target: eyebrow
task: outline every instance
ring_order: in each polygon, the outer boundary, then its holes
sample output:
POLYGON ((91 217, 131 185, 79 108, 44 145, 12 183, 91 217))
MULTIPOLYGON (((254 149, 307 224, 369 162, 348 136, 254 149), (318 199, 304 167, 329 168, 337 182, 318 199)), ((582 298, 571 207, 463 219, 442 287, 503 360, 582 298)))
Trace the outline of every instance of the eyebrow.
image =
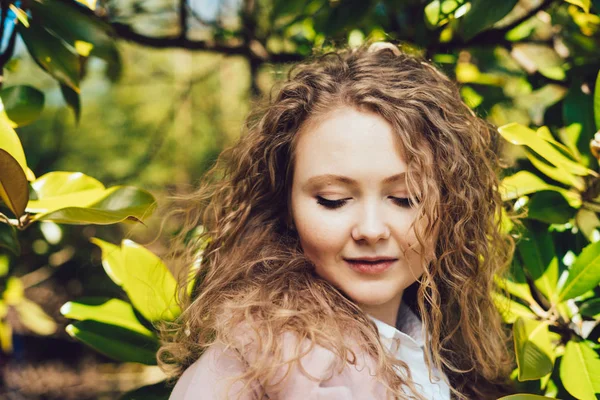
MULTIPOLYGON (((332 181, 341 183, 346 185, 350 185, 357 186, 358 182, 351 178, 345 176, 332 174, 323 174, 325 175, 320 175, 309 178, 304 186, 306 189, 306 187, 329 183, 332 181)), ((401 173, 393 175, 384 179, 382 182, 385 185, 398 182, 403 182, 405 178, 406 172, 401 172, 401 173)))

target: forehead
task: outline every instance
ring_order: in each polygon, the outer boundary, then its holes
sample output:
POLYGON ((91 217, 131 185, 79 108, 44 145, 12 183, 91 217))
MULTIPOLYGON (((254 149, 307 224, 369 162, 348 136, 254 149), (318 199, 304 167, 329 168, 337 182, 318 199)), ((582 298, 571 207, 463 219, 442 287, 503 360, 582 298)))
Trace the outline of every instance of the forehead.
POLYGON ((319 174, 338 174, 348 176, 356 180, 375 180, 379 178, 384 179, 393 174, 397 174, 408 170, 402 154, 400 139, 388 122, 376 113, 348 108, 339 108, 316 120, 308 123, 299 133, 295 148, 295 178, 301 180, 319 174))

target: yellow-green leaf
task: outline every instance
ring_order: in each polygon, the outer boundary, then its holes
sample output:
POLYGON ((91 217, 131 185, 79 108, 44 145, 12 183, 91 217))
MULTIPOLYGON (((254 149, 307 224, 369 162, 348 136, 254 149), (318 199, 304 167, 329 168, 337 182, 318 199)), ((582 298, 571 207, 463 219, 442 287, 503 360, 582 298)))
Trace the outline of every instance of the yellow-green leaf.
POLYGON ((553 371, 555 355, 547 323, 530 319, 520 318, 513 324, 513 331, 517 365, 519 370, 518 375, 519 381, 532 380, 539 379, 553 371))
POLYGON ((44 312, 42 308, 37 304, 27 299, 24 299, 14 307, 19 315, 20 322, 33 332, 34 332, 40 335, 52 335, 56 330, 57 326, 54 320, 44 312))
POLYGON ((550 185, 536 175, 526 171, 520 171, 512 175, 507 177, 502 180, 500 190, 503 200, 513 200, 525 195, 545 190, 552 190, 558 192, 563 195, 571 207, 578 208, 581 206, 581 198, 579 194, 554 185, 550 185))
POLYGON ((0 97, 4 105, 6 114, 11 123, 12 127, 27 125, 35 120, 40 116, 44 106, 44 94, 37 89, 26 85, 19 85, 5 88, 0 91, 0 97))
POLYGON ((13 348, 12 341, 12 328, 10 324, 6 321, 0 320, 0 348, 3 353, 11 353, 13 348))
POLYGON ((581 342, 569 341, 566 346, 565 352, 560 365, 560 375, 562 383, 569 393, 577 399, 586 400, 596 400, 600 390, 600 359, 597 353, 585 341, 581 342))
POLYGON ((133 307, 128 303, 119 299, 114 298, 110 299, 105 298, 103 299, 82 299, 65 303, 61 308, 60 311, 65 317, 78 320, 93 320, 107 324, 119 326, 144 335, 154 337, 153 333, 140 323, 135 315, 133 307))
POLYGON ((24 288, 22 283, 20 279, 14 276, 12 276, 7 279, 6 287, 3 294, 3 298, 6 305, 13 306, 18 304, 24 300, 24 288))
POLYGON ((600 241, 591 244, 584 248, 574 263, 569 270, 568 277, 561 290, 559 296, 559 301, 575 298, 596 287, 600 282, 600 241))
POLYGON ((508 324, 513 324, 519 317, 523 318, 536 319, 536 315, 527 307, 498 293, 492 293, 492 297, 495 305, 500 313, 504 322, 508 324))
POLYGON ((4 111, 4 105, 0 103, 0 149, 2 149, 9 153, 18 163, 25 172, 27 169, 27 165, 24 151, 18 135, 12 127, 4 111))

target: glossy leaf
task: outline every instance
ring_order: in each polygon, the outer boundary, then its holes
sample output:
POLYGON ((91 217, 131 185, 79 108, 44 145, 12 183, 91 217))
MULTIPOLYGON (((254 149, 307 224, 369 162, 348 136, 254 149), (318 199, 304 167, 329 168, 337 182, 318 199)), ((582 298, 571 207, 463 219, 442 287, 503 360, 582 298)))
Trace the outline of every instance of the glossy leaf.
POLYGON ((23 85, 5 88, 0 91, 0 97, 4 106, 5 111, 8 118, 11 122, 13 127, 22 126, 26 125, 34 121, 41 115, 44 105, 44 94, 40 91, 30 86, 23 85))
POLYGON ((57 330, 57 323, 47 314, 43 310, 39 305, 27 299, 24 299, 14 306, 19 317, 19 321, 30 330, 40 335, 51 335, 57 330))
POLYGON ((45 220, 69 224, 111 224, 127 220, 139 221, 148 216, 155 207, 155 200, 149 192, 138 188, 126 186, 118 186, 106 189, 102 184, 93 178, 77 173, 59 171, 46 174, 31 183, 39 199, 28 202, 27 211, 31 213, 37 213, 33 220, 45 220))
POLYGON ((589 317, 595 319, 600 319, 600 298, 593 298, 588 300, 587 300, 579 306, 579 310, 581 315, 589 317))
POLYGON ((157 340, 142 334, 120 327, 91 320, 86 320, 67 325, 66 330, 70 335, 109 357, 122 362, 136 362, 148 365, 156 365, 156 353, 160 345, 157 340))
POLYGON ((497 129, 505 139, 516 145, 524 145, 529 147, 549 163, 564 169, 570 173, 581 176, 585 176, 589 174, 596 174, 576 161, 572 160, 564 155, 551 144, 536 134, 536 132, 523 125, 516 123, 510 123, 497 129))
POLYGON ((0 199, 10 210, 17 218, 21 217, 24 213, 29 197, 29 188, 26 176, 21 166, 16 159, 11 156, 12 155, 0 147, 0 199))
POLYGON ((101 299, 80 299, 76 301, 67 302, 61 307, 60 311, 65 317, 78 320, 93 320, 107 324, 119 326, 147 336, 154 337, 153 333, 141 324, 136 317, 132 305, 119 299, 99 298, 101 299))
POLYGON ((519 371, 518 376, 519 381, 533 380, 539 379, 548 374, 553 370, 555 356, 547 323, 525 318, 520 318, 513 324, 513 330, 516 358, 519 371))
POLYGON ((600 242, 596 242, 585 247, 569 270, 568 278, 561 289, 559 299, 561 301, 577 297, 594 288, 600 283, 600 242))
POLYGON ((585 188, 585 184, 583 178, 572 174, 561 168, 556 167, 547 163, 538 157, 533 152, 526 150, 526 156, 533 165, 536 168, 545 175, 552 179, 568 186, 573 186, 582 192, 585 188))
MULTIPOLYGON (((24 171, 28 170, 24 151, 20 140, 14 129, 10 126, 10 122, 4 113, 0 113, 0 149, 2 149, 9 153, 18 163, 24 171)), ((1 107, 5 107, 2 104, 1 107)))
POLYGON ((600 364, 600 358, 596 352, 585 341, 581 342, 569 341, 566 346, 565 352, 560 365, 560 376, 563 384, 567 391, 573 396, 578 399, 587 400, 597 400, 597 394, 600 394, 600 364))
POLYGON ((490 27, 509 13, 519 1, 517 0, 509 0, 493 2, 482 0, 473 0, 469 11, 464 15, 462 25, 462 35, 466 40, 470 40, 480 32, 490 27))
MULTIPOLYGON (((16 256, 20 256, 20 244, 17 238, 16 229, 12 226, 5 223, 0 222, 0 249, 5 249, 11 252, 16 256)), ((0 278, 2 275, 0 272, 0 278)))
POLYGON ((528 212, 527 216, 528 218, 538 220, 550 224, 564 224, 570 221, 576 215, 576 210, 572 208, 562 195, 554 191, 542 191, 535 194, 530 200, 527 205, 528 212))
POLYGON ((492 293, 492 297, 497 308, 501 315, 504 322, 508 324, 513 324, 518 318, 522 318, 537 319, 536 315, 527 307, 498 293, 492 293))
POLYGON ((20 23, 17 28, 27 47, 31 55, 40 66, 60 82, 67 85, 77 92, 79 91, 80 73, 80 65, 79 56, 70 50, 63 41, 46 30, 40 24, 33 23, 27 28, 20 23))
POLYGON ((541 191, 548 190, 552 190, 560 193, 572 207, 577 208, 581 205, 581 199, 578 193, 572 192, 557 186, 551 185, 546 182, 537 176, 528 171, 520 171, 503 179, 499 190, 504 201, 516 199, 522 196, 541 191))
POLYGON ((175 301, 176 289, 176 281, 164 263, 155 255, 143 247, 129 240, 124 240, 120 248, 107 242, 95 238, 91 241, 98 245, 103 250, 103 266, 111 278, 123 288, 134 306, 148 321, 173 320, 180 314, 181 310, 175 301))
POLYGON ((532 221, 529 221, 525 224, 527 228, 518 244, 518 251, 526 270, 534 281, 535 285, 546 298, 554 303, 558 295, 556 285, 557 285, 559 268, 558 259, 555 253, 553 241, 547 229, 546 225, 532 221))
MULTIPOLYGON (((101 56, 106 52, 111 50, 115 45, 113 40, 114 30, 110 25, 94 15, 91 10, 72 1, 48 0, 33 0, 28 3, 35 23, 40 23, 47 29, 51 31, 73 47, 77 48, 78 42, 84 42, 92 45, 92 53, 101 56), (68 25, 63 21, 69 21, 68 25)), ((87 56, 85 52, 80 54, 87 56)))

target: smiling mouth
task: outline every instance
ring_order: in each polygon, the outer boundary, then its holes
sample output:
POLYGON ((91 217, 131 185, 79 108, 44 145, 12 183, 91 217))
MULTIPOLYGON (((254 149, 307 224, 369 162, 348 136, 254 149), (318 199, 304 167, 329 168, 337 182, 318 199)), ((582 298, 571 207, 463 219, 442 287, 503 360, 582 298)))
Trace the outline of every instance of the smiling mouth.
POLYGON ((346 263, 348 264, 350 268, 358 272, 368 274, 376 274, 381 273, 385 271, 391 267, 398 259, 383 259, 375 260, 353 259, 345 259, 346 263))

